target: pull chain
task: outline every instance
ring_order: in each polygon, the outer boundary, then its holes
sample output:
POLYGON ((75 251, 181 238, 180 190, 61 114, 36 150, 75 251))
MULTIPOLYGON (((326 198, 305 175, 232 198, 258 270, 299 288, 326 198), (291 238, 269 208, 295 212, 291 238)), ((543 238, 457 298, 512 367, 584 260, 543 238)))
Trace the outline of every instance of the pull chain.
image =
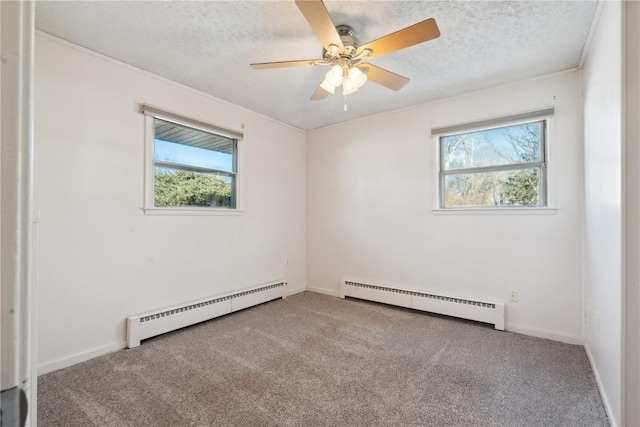
POLYGON ((347 101, 347 97, 345 94, 344 99, 344 106, 343 110, 346 111, 348 110, 347 101))

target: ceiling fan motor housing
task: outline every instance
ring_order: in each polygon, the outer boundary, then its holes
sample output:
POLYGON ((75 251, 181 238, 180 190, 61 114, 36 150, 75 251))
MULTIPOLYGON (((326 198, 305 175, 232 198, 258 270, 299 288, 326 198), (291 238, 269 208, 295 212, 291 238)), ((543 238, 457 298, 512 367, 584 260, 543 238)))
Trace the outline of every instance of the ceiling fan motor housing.
POLYGON ((340 57, 344 57, 351 58, 356 55, 356 51, 359 45, 359 41, 355 36, 353 29, 348 25, 339 25, 335 27, 341 39, 344 49, 341 53, 338 49, 334 52, 330 52, 323 48, 322 57, 327 60, 331 60, 340 57))

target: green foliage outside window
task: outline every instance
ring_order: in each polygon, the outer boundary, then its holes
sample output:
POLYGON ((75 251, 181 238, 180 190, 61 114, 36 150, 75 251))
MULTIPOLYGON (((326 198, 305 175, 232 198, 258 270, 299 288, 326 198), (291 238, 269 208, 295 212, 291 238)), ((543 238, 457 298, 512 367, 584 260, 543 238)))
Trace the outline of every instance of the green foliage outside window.
POLYGON ((538 204, 539 198, 539 174, 537 169, 530 171, 520 171, 509 177, 503 185, 502 188, 503 195, 509 204, 517 206, 534 206, 538 204))
POLYGON ((178 170, 177 171, 171 170, 156 170, 155 179, 155 206, 161 207, 172 206, 222 207, 227 208, 232 207, 232 188, 231 183, 224 180, 223 178, 210 174, 178 170))

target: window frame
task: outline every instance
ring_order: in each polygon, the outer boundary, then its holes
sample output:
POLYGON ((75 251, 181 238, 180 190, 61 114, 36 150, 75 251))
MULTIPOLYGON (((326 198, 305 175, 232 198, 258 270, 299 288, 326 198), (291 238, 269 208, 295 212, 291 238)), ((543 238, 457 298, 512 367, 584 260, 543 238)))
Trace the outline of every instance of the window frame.
POLYGON ((173 113, 168 112, 143 104, 141 110, 145 120, 145 183, 143 212, 148 215, 239 215, 243 213, 241 202, 241 161, 242 157, 241 152, 243 134, 173 113), (155 123, 156 119, 208 133, 219 135, 233 140, 233 172, 211 168, 207 168, 164 161, 155 161, 155 123), (234 208, 196 206, 155 206, 155 169, 159 164, 168 168, 230 176, 232 177, 232 200, 235 204, 234 208))
POLYGON ((551 181, 552 171, 549 160, 549 143, 553 119, 554 108, 534 112, 519 114, 512 116, 486 120, 477 122, 431 129, 431 134, 434 139, 436 165, 435 206, 433 212, 437 214, 467 214, 528 214, 532 213, 545 214, 554 214, 556 210, 552 196, 551 181), (542 123, 540 151, 540 161, 523 163, 512 163, 503 165, 444 170, 444 162, 443 137, 490 130, 538 122, 542 123), (445 179, 447 175, 458 175, 468 173, 475 173, 492 172, 508 170, 523 170, 540 167, 540 199, 543 203, 533 206, 504 205, 486 206, 445 206, 445 179))

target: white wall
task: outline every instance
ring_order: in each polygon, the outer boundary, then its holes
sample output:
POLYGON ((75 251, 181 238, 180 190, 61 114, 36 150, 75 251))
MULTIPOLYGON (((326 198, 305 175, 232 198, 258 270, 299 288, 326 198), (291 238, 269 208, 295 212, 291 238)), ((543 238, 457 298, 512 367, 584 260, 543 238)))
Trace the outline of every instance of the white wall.
POLYGON ((514 331, 571 342, 583 342, 583 299, 581 281, 581 110, 578 72, 574 70, 409 109, 321 129, 308 134, 307 154, 307 285, 313 290, 337 295, 340 278, 346 277, 453 295, 508 301, 511 288, 519 292, 519 302, 507 304, 507 328, 514 331), (553 107, 557 110, 551 126, 549 161, 551 169, 550 186, 558 210, 551 215, 435 214, 437 178, 434 141, 430 136, 430 128, 481 120, 553 107))
POLYGON ((638 118, 640 114, 640 2, 625 2, 623 12, 626 20, 625 27, 626 58, 625 96, 626 142, 624 156, 626 162, 625 169, 626 201, 625 235, 626 241, 626 285, 624 299, 626 303, 625 346, 626 350, 625 359, 625 425, 640 426, 640 358, 640 122, 638 118))
POLYGON ((39 360, 41 373, 123 347, 126 317, 136 313, 253 286, 284 277, 292 291, 305 289, 305 133, 178 85, 40 34, 36 39, 36 150, 35 203, 41 214, 38 248, 39 256, 39 360), (139 103, 146 103, 233 130, 243 130, 241 168, 244 215, 238 216, 149 216, 143 214, 144 117, 138 113, 139 103))
POLYGON ((640 408, 637 403, 640 402, 640 122, 638 118, 640 114, 640 2, 626 2, 622 13, 625 17, 626 68, 625 87, 624 92, 626 97, 625 108, 626 129, 625 162, 626 210, 625 217, 626 261, 626 285, 624 299, 626 304, 625 311, 626 316, 625 331, 625 365, 624 369, 625 389, 625 415, 624 424, 629 425, 640 425, 640 408))
POLYGON ((32 369, 35 365, 35 331, 32 323, 34 316, 32 270, 33 248, 32 244, 33 160, 33 82, 34 64, 33 58, 35 5, 32 1, 0 2, 0 52, 1 56, 0 77, 0 142, 0 176, 0 253, 0 387, 1 395, 0 425, 19 425, 23 411, 26 416, 25 425, 37 425, 37 373, 32 369), (25 394, 27 402, 22 402, 17 393, 25 394))
POLYGON ((621 2, 603 2, 602 11, 583 67, 584 121, 584 168, 585 172, 584 213, 584 280, 586 308, 585 346, 590 357, 608 411, 614 425, 621 424, 622 408, 622 255, 623 237, 622 220, 622 111, 622 25, 621 2))

